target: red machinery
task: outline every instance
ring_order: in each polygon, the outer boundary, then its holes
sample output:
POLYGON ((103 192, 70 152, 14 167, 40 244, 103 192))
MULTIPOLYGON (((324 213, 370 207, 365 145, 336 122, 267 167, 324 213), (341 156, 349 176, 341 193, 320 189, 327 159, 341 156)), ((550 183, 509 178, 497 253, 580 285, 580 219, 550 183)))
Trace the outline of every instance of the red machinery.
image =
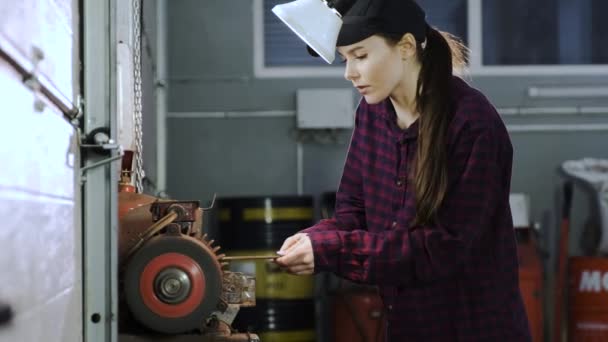
MULTIPOLYGON (((576 256, 570 256, 568 246, 570 238, 570 211, 572 203, 573 181, 566 181, 564 185, 564 198, 562 212, 562 220, 560 230, 560 241, 558 255, 558 269, 556 282, 555 301, 554 342, 562 342, 565 337, 567 341, 585 342, 608 341, 608 258, 600 252, 594 250, 590 255, 576 256)), ((601 170, 606 173, 608 170, 601 170)))
POLYGON ((120 341, 177 341, 220 342, 259 341, 258 335, 248 333, 236 333, 230 326, 240 307, 255 306, 255 279, 245 274, 224 270, 223 254, 217 254, 219 249, 202 231, 203 210, 197 201, 184 201, 164 200, 154 197, 136 193, 130 184, 130 162, 127 157, 122 173, 119 196, 119 238, 118 255, 120 272, 119 279, 120 341))
POLYGON ((516 234, 518 242, 519 276, 520 289, 524 303, 528 319, 531 334, 533 342, 539 342, 544 341, 543 334, 544 317, 542 291, 543 287, 542 274, 542 261, 539 250, 538 242, 532 227, 516 227, 516 234))

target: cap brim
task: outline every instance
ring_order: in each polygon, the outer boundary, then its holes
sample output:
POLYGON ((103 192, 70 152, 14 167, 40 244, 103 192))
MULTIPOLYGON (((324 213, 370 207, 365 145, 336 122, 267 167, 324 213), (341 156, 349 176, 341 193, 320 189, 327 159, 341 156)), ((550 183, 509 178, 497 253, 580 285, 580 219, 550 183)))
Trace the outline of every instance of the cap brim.
POLYGON ((363 40, 377 33, 379 30, 372 25, 368 20, 362 20, 358 18, 354 20, 349 20, 348 16, 344 21, 339 33, 336 44, 338 46, 345 46, 354 44, 363 40))
MULTIPOLYGON (((370 37, 379 31, 371 27, 363 26, 358 23, 352 23, 350 24, 343 24, 337 38, 336 46, 344 46, 351 45, 370 37)), ((309 54, 314 57, 321 57, 318 53, 308 45, 306 47, 309 54)))

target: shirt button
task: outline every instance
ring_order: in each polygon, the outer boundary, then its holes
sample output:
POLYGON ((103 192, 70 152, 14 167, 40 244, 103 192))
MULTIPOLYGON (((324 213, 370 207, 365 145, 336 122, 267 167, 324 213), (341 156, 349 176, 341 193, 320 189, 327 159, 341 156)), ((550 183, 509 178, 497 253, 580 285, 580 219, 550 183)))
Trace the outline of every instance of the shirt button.
POLYGON ((397 187, 401 187, 403 185, 403 181, 400 177, 398 180, 397 178, 396 185, 397 187))
POLYGON ((393 221, 392 223, 392 227, 395 228, 397 225, 397 221, 393 221))
POLYGON ((393 305, 388 305, 388 307, 387 307, 389 311, 392 311, 393 309, 393 305))

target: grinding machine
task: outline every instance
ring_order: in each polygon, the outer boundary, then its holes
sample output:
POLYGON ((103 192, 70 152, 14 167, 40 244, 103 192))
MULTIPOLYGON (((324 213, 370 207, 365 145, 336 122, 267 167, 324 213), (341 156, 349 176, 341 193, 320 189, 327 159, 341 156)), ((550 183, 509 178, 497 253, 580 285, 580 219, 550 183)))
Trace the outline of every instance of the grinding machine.
POLYGON ((219 248, 203 232, 202 218, 206 208, 201 208, 198 201, 167 200, 137 193, 130 183, 129 172, 123 171, 119 188, 119 243, 118 248, 119 270, 119 342, 139 341, 222 342, 259 341, 258 335, 248 332, 236 333, 231 325, 240 307, 255 306, 255 280, 253 276, 225 269, 230 259, 219 252, 219 248))

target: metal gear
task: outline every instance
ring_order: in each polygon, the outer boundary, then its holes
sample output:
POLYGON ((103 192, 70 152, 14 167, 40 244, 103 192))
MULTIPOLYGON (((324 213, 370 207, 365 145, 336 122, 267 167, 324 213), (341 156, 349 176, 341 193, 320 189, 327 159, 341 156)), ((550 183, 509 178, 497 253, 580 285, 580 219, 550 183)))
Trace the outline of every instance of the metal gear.
POLYGON ((198 238, 169 230, 165 233, 152 237, 128 259, 124 273, 124 287, 126 302, 134 318, 147 328, 164 333, 182 333, 202 328, 205 322, 221 303, 222 285, 222 265, 220 261, 223 256, 214 254, 220 248, 212 246, 213 241, 207 241, 205 236, 198 238))

